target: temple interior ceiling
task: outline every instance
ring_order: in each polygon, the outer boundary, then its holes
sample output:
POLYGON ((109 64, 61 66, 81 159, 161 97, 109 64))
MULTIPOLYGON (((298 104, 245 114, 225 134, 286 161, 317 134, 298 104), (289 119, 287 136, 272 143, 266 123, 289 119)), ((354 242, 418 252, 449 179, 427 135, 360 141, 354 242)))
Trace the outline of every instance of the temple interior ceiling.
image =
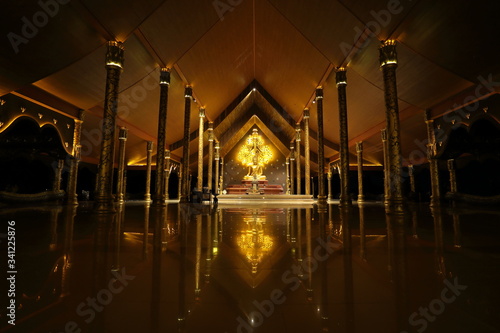
MULTIPOLYGON (((178 143, 183 139, 184 86, 192 85, 195 101, 191 114, 191 154, 197 150, 198 108, 206 107, 207 120, 215 122, 214 133, 226 142, 231 142, 228 131, 236 134, 252 122, 273 139, 278 149, 287 149, 287 140, 293 139, 293 123, 300 120, 305 106, 311 109, 311 133, 317 133, 316 107, 313 102, 315 89, 320 85, 324 88, 324 121, 327 158, 334 160, 338 155, 339 131, 337 94, 334 69, 340 66, 347 67, 347 98, 350 152, 355 155, 355 141, 365 141, 365 163, 378 165, 383 161, 380 131, 385 125, 384 86, 378 60, 380 40, 393 39, 398 41, 398 65, 397 76, 403 155, 407 156, 420 147, 415 141, 427 138, 423 112, 429 108, 435 119, 456 106, 498 91, 500 76, 499 46, 500 42, 498 13, 500 2, 493 0, 478 2, 469 1, 395 0, 332 1, 242 0, 194 1, 138 0, 43 0, 38 1, 12 1, 3 5, 3 16, 0 25, 0 96, 11 93, 50 107, 74 118, 80 108, 87 111, 81 140, 88 145, 83 161, 97 163, 99 143, 98 130, 102 116, 106 74, 104 59, 107 40, 122 41, 125 47, 125 62, 120 81, 119 125, 129 128, 126 157, 129 165, 140 164, 146 159, 146 140, 157 141, 159 92, 159 68, 168 67, 171 71, 168 105, 167 144, 172 146, 173 159, 182 157, 182 148, 178 143)), ((314 135, 311 139, 311 152, 317 154, 317 143, 314 135)))

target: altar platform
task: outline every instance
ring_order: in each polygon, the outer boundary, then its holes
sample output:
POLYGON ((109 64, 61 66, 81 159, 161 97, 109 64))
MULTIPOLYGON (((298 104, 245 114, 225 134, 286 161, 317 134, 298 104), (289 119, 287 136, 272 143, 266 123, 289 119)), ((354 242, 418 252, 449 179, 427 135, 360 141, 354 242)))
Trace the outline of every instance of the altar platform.
POLYGON ((315 200, 312 195, 291 195, 283 194, 279 195, 273 194, 268 195, 256 194, 227 194, 223 195, 218 195, 218 203, 229 204, 238 204, 242 203, 249 204, 261 204, 265 203, 288 204, 314 204, 315 200))
POLYGON ((254 194, 261 195, 284 195, 284 188, 280 185, 268 184, 268 180, 262 179, 257 181, 247 180, 245 179, 241 181, 241 184, 232 184, 227 186, 226 190, 229 195, 242 195, 249 194, 256 195, 254 194), (254 183, 257 185, 257 189, 255 191, 253 188, 254 183), (259 193, 252 193, 256 191, 259 193))

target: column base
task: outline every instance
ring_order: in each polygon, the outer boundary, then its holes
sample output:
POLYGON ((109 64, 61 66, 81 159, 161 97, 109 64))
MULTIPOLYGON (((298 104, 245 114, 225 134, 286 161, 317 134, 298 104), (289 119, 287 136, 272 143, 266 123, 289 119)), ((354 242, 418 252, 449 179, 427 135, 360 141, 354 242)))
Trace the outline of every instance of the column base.
POLYGON ((77 197, 75 196, 76 197, 71 197, 67 199, 66 204, 69 205, 75 205, 73 206, 79 205, 79 203, 77 197))
POLYGON ((318 205, 326 205, 327 203, 327 197, 325 196, 318 196, 318 200, 317 201, 318 205))
POLYGON ((430 207, 439 207, 440 205, 440 200, 438 199, 436 199, 431 196, 430 203, 430 207))
POLYGON ((120 204, 123 204, 125 202, 124 197, 121 193, 120 195, 118 195, 116 202, 120 204))
POLYGON ((386 214, 393 215, 404 215, 404 201, 401 199, 388 199, 385 203, 386 214))
POLYGON ((352 200, 349 198, 340 198, 339 202, 339 206, 342 207, 348 207, 352 206, 352 200))
POLYGON ((358 195, 357 201, 358 203, 362 203, 366 200, 365 199, 364 195, 358 195))
POLYGON ((164 197, 162 197, 158 199, 155 198, 154 200, 150 200, 151 203, 152 201, 152 205, 155 206, 160 207, 165 206, 167 205, 166 201, 164 197))
POLYGON ((150 202, 152 201, 151 196, 151 194, 145 194, 144 199, 146 201, 150 202))
POLYGON ((101 214, 111 214, 116 213, 116 210, 113 202, 111 197, 110 199, 106 200, 102 200, 97 199, 96 202, 95 207, 94 209, 96 213, 101 214))

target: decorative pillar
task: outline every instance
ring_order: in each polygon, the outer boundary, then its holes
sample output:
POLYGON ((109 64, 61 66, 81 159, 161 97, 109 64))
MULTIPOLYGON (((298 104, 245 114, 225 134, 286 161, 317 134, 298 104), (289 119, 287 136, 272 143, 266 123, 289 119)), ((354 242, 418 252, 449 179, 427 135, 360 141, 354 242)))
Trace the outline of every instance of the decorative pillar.
POLYGON ((125 181, 124 177, 125 167, 125 150, 128 132, 127 128, 121 127, 119 133, 119 150, 118 171, 117 188, 116 193, 117 191, 117 202, 122 203, 124 202, 124 196, 125 186, 124 181, 125 181))
POLYGON ((220 150, 219 142, 216 142, 215 145, 215 179, 214 186, 215 184, 215 189, 214 193, 217 194, 219 194, 219 177, 220 157, 220 153, 219 148, 220 150))
POLYGON ((328 200, 333 200, 332 189, 332 183, 331 185, 332 177, 332 172, 330 166, 329 169, 327 173, 328 189, 328 200))
POLYGON ((453 193, 457 193, 456 170, 455 172, 455 163, 454 159, 448 159, 447 163, 450 177, 450 192, 453 193))
POLYGON ((389 161, 388 178, 389 185, 387 213, 403 214, 403 206, 401 160, 400 130, 398 102, 396 72, 397 64, 396 41, 392 40, 388 40, 383 43, 379 50, 380 67, 382 68, 383 74, 385 98, 388 148, 388 157, 389 161))
POLYGON ((179 202, 182 196, 183 177, 182 171, 183 169, 183 164, 181 164, 179 165, 178 174, 178 196, 179 202))
POLYGON ((195 267, 195 300, 198 301, 200 300, 201 287, 200 284, 201 259, 201 253, 202 231, 203 217, 200 212, 196 217, 196 244, 195 267))
POLYGON ((438 162, 436 155, 436 142, 434 129, 433 125, 434 121, 431 117, 431 113, 428 108, 424 113, 424 119, 426 124, 428 137, 427 151, 430 169, 431 183, 431 192, 430 205, 431 207, 439 205, 440 201, 439 171, 438 162))
POLYGON ((290 148, 290 194, 294 194, 295 193, 294 186, 294 170, 295 152, 295 147, 294 143, 291 143, 290 148))
POLYGON ((150 192, 151 182, 151 176, 152 160, 153 142, 151 141, 147 141, 147 156, 146 177, 146 182, 145 199, 147 202, 151 202, 151 196, 150 192))
POLYGON ((388 145, 387 134, 387 130, 382 128, 381 133, 383 152, 383 157, 384 165, 383 163, 384 171, 384 203, 386 207, 388 206, 389 188, 389 172, 388 170, 389 166, 388 145))
POLYGON ((110 41, 107 45, 106 62, 106 69, 107 73, 105 93, 103 122, 102 135, 102 141, 100 155, 100 161, 98 166, 96 186, 96 210, 101 213, 114 212, 112 192, 112 185, 114 157, 115 131, 115 127, 118 104, 118 99, 119 81, 124 61, 124 49, 122 43, 114 41, 110 41))
POLYGON ((75 125, 74 129, 73 140, 73 155, 71 161, 70 171, 67 189, 68 196, 67 203, 70 204, 77 205, 78 203, 77 189, 78 167, 81 157, 81 131, 82 125, 85 115, 84 110, 79 110, 78 118, 74 120, 75 125))
POLYGON ((165 150, 165 180, 164 184, 165 190, 165 200, 168 200, 169 198, 169 182, 171 167, 171 155, 170 150, 165 150))
POLYGON ((125 167, 124 172, 123 181, 122 192, 125 193, 126 193, 127 179, 127 170, 125 167))
POLYGON ((363 183, 363 142, 361 141, 356 143, 357 160, 358 176, 358 203, 360 203, 364 202, 363 183))
POLYGON ((203 139, 204 131, 205 110, 204 108, 200 108, 199 113, 199 124, 198 147, 198 168, 197 187, 198 191, 202 192, 203 188, 203 152, 204 142, 203 144, 204 138, 203 139))
POLYGON ((410 191, 412 194, 413 196, 416 192, 415 180, 414 175, 414 166, 411 164, 409 164, 408 167, 408 172, 410 180, 410 191))
POLYGON ((57 167, 55 171, 55 175, 53 185, 53 191, 59 191, 61 190, 62 172, 62 171, 64 167, 64 161, 63 159, 59 159, 58 162, 57 167))
POLYGON ((183 175, 182 182, 182 189, 180 198, 180 202, 186 203, 188 200, 190 190, 189 181, 189 157, 190 135, 190 113, 191 109, 192 89, 190 86, 185 86, 185 103, 184 126, 184 132, 183 157, 182 164, 183 168, 182 175, 183 175))
POLYGON ((160 100, 159 105, 158 136, 156 160, 156 184, 154 200, 154 205, 159 206, 165 205, 166 196, 165 189, 165 160, 166 138, 167 115, 168 103, 168 95, 170 80, 170 73, 168 68, 161 68, 160 73, 160 100))
POLYGON ((221 157, 220 160, 220 170, 219 191, 221 194, 224 189, 224 157, 221 157))
POLYGON ((209 122, 208 135, 208 143, 209 141, 208 150, 208 177, 207 186, 210 193, 212 189, 212 183, 213 163, 213 149, 214 145, 213 126, 213 122, 209 122))
POLYGON ((306 196, 311 194, 310 171, 310 152, 309 129, 309 120, 310 116, 309 109, 305 108, 303 112, 304 130, 304 138, 305 160, 305 192, 306 196))
POLYGON ((340 149, 339 153, 340 157, 340 180, 341 180, 339 204, 341 206, 351 205, 352 203, 349 193, 349 158, 348 135, 347 108, 347 103, 346 88, 347 84, 346 71, 344 67, 340 67, 336 69, 336 84, 338 93, 340 136, 340 149))
POLYGON ((301 142, 301 134, 300 136, 301 130, 299 122, 297 125, 296 123, 296 165, 297 170, 296 180, 297 182, 296 189, 297 187, 296 194, 301 194, 301 142))
POLYGON ((290 193, 290 162, 290 158, 286 158, 286 194, 289 195, 290 193))
POLYGON ((317 119, 318 123, 318 138, 317 136, 318 144, 318 204, 323 205, 327 204, 327 198, 325 194, 324 180, 325 178, 324 172, 325 168, 324 149, 323 119, 323 91, 322 87, 318 87, 316 90, 317 119))

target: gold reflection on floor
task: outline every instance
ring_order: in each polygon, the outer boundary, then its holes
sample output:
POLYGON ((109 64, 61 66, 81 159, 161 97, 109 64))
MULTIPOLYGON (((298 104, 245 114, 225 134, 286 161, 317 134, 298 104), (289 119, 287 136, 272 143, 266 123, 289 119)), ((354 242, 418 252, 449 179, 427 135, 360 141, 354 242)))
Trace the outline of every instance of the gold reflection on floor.
POLYGON ((369 332, 499 332, 500 328, 496 315, 499 311, 500 287, 500 227, 498 210, 454 206, 431 209, 425 205, 411 205, 406 217, 387 216, 381 203, 367 203, 345 211, 332 204, 325 210, 309 205, 301 207, 243 205, 223 207, 172 204, 160 208, 141 203, 129 203, 118 208, 116 214, 96 215, 84 205, 77 207, 47 206, 4 209, 0 214, 5 221, 16 220, 16 260, 19 265, 16 283, 16 328, 11 328, 4 319, 0 329, 9 332, 107 332, 369 332))

